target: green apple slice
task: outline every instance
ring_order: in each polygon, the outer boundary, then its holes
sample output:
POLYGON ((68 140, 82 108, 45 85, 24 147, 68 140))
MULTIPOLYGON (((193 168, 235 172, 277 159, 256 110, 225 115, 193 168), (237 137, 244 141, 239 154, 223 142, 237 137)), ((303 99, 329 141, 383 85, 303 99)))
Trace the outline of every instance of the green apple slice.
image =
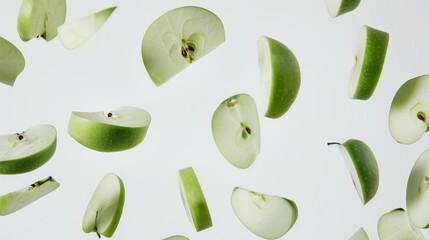
POLYGON ((145 34, 141 46, 142 58, 147 71, 153 82, 158 86, 164 83, 194 62, 213 50, 219 45, 225 41, 225 34, 223 25, 220 19, 213 13, 206 9, 193 6, 187 6, 174 9, 164 14, 158 18, 150 25, 145 34))
POLYGON ((281 237, 289 231, 297 220, 298 214, 298 210, 295 202, 285 198, 277 196, 272 196, 237 187, 235 187, 231 196, 231 203, 234 213, 243 225, 256 235, 265 239, 276 239, 281 237))
POLYGON ((300 68, 297 59, 290 49, 280 42, 274 39, 263 36, 259 38, 259 39, 257 44, 261 78, 261 89, 263 109, 265 117, 272 118, 278 118, 286 113, 296 99, 300 86, 301 81, 300 68))
POLYGON ((179 183, 181 196, 184 207, 187 213, 189 219, 192 224, 197 232, 198 232, 211 227, 212 223, 211 216, 202 190, 196 175, 192 167, 190 167, 183 169, 179 170, 179 183))
POLYGON ((249 167, 254 162, 260 151, 260 132, 259 119, 255 102, 251 96, 247 94, 239 94, 231 97, 222 102, 213 114, 212 121, 212 133, 216 144, 223 157, 233 165, 239 168, 244 169, 249 167))
POLYGON ((57 140, 57 133, 55 128, 51 125, 39 125, 30 128, 21 133, 17 133, 4 135, 0 135, 0 174, 16 174, 28 172, 40 167, 48 161, 53 155, 55 153, 57 140))
POLYGON ((342 144, 333 142, 334 143, 328 143, 329 146, 333 144, 338 145, 344 159, 349 170, 355 187, 361 200, 364 205, 370 201, 375 195, 378 189, 379 183, 379 171, 376 159, 373 153, 367 144, 359 140, 354 139, 350 139, 342 144))
POLYGON ((359 35, 355 58, 356 62, 351 72, 349 87, 349 98, 356 99, 365 100, 370 98, 374 92, 380 78, 384 63, 389 41, 389 34, 380 30, 375 29, 364 25, 361 29, 359 35))
POLYGON ((163 239, 166 240, 189 240, 188 238, 183 236, 177 235, 173 236, 163 239))
POLYGON ((95 232, 99 237, 102 235, 106 237, 111 237, 114 233, 119 223, 121 217, 125 199, 125 189, 122 180, 116 175, 112 173, 107 173, 103 178, 97 187, 90 201, 84 216, 82 224, 83 232, 88 233, 95 232))
POLYGON ((360 0, 326 0, 326 4, 328 9, 328 11, 331 17, 334 18, 341 15, 352 11, 358 7, 360 3, 360 0))
POLYGON ((357 232, 353 234, 349 240, 369 240, 369 238, 365 230, 361 227, 362 228, 359 228, 357 232))
POLYGON ((392 136, 397 142, 404 144, 410 144, 415 142, 421 138, 425 132, 427 132, 429 128, 429 119, 426 118, 429 116, 429 95, 427 94, 429 90, 429 75, 423 75, 409 80, 401 86, 395 95, 392 101, 389 114, 389 129, 392 136))
POLYGON ((23 70, 25 66, 25 61, 24 57, 20 51, 12 43, 1 37, 0 38, 0 82, 8 85, 13 86, 17 77, 23 70))
POLYGON ((122 151, 133 148, 142 142, 147 132, 151 119, 151 118, 148 112, 142 109, 135 107, 121 107, 106 114, 102 112, 72 112, 68 127, 68 131, 71 137, 84 146, 97 151, 106 152, 122 151))
POLYGON ((416 228, 412 225, 406 212, 402 208, 398 208, 387 213, 381 216, 378 222, 378 233, 380 240, 423 240, 425 239, 421 232, 416 228))
POLYGON ((58 27, 58 32, 60 40, 62 44, 65 48, 70 50, 78 47, 92 37, 101 27, 105 23, 115 9, 116 9, 116 5, 115 7, 108 8, 98 12, 74 21, 72 22, 66 23, 58 27))
POLYGON ((47 41, 49 41, 56 37, 58 33, 57 31, 57 27, 63 24, 65 20, 66 14, 66 4, 65 0, 23 0, 19 11, 18 20, 18 30, 20 38, 24 41, 28 41, 34 38, 39 36, 43 37, 47 41))
POLYGON ((53 191, 58 188, 60 184, 53 179, 52 177, 48 177, 48 178, 37 181, 31 185, 17 191, 13 192, 0 196, 0 215, 3 216, 10 214, 19 210, 23 208, 37 200, 53 191))

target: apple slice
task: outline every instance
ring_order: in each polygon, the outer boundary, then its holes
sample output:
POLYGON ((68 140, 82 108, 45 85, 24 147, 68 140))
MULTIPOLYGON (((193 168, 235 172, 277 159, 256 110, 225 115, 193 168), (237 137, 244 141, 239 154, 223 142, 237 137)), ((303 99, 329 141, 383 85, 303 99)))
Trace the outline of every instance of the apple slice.
POLYGON ((193 225, 196 231, 198 232, 211 227, 212 223, 211 216, 202 190, 198 180, 192 166, 184 169, 179 170, 179 182, 180 190, 182 201, 190 221, 193 225))
POLYGON ((361 29, 359 35, 355 58, 356 62, 351 73, 349 85, 349 97, 352 99, 356 99, 365 100, 370 98, 374 92, 380 78, 384 63, 389 41, 389 34, 385 32, 364 25, 361 29))
POLYGON ((177 235, 173 236, 163 239, 166 240, 189 240, 188 238, 183 236, 177 235))
POLYGON ((378 189, 379 181, 379 172, 377 162, 375 157, 368 145, 363 142, 359 140, 354 139, 350 139, 342 144, 334 142, 327 145, 338 145, 341 152, 349 170, 355 187, 361 200, 364 205, 370 201, 375 195, 378 189))
POLYGON ((53 191, 58 188, 60 184, 53 179, 52 177, 48 177, 48 178, 37 181, 29 186, 17 191, 13 192, 0 196, 0 215, 3 216, 10 214, 19 210, 23 208, 37 200, 53 191))
POLYGON ((0 174, 16 174, 28 172, 40 167, 48 161, 53 155, 55 153, 57 140, 57 133, 55 128, 51 125, 39 125, 30 128, 21 133, 17 133, 4 135, 0 135, 0 174))
POLYGON ((192 6, 187 6, 174 9, 164 14, 158 18, 150 25, 145 34, 141 46, 142 58, 147 71, 151 79, 158 87, 194 62, 213 50, 219 45, 225 41, 225 34, 223 25, 220 19, 213 13, 203 8, 192 6))
POLYGON ((71 137, 84 146, 97 151, 106 152, 122 151, 133 148, 142 142, 147 132, 151 119, 151 118, 148 112, 142 109, 135 107, 121 107, 106 114, 102 112, 72 112, 68 128, 68 131, 71 137))
POLYGON ((90 201, 84 216, 82 224, 83 232, 88 233, 95 232, 99 237, 102 235, 106 237, 111 237, 114 233, 119 223, 121 217, 125 199, 125 189, 122 180, 116 175, 112 173, 107 173, 103 178, 97 187, 90 201))
POLYGON ((369 240, 369 238, 365 230, 361 227, 355 234, 353 234, 349 240, 369 240))
POLYGON ((17 77, 23 70, 25 66, 25 61, 24 57, 20 51, 12 43, 1 37, 0 38, 0 82, 8 85, 13 86, 17 77))
POLYGON ((426 117, 429 116, 429 95, 427 94, 429 90, 429 75, 423 75, 409 80, 401 86, 395 95, 392 101, 389 114, 389 129, 392 136, 397 142, 404 144, 410 144, 415 142, 421 138, 425 132, 427 132, 429 128, 429 119, 426 117))
POLYGON ((18 20, 18 32, 20 37, 22 41, 28 41, 34 38, 39 36, 43 37, 47 41, 49 41, 56 37, 58 33, 57 31, 57 27, 63 24, 65 20, 66 14, 66 4, 65 0, 23 0, 19 11, 18 20))
POLYGON ((380 240, 423 240, 425 239, 421 232, 417 229, 410 223, 409 218, 406 212, 402 208, 398 208, 387 213, 381 216, 378 222, 378 233, 380 240))
POLYGON ((247 94, 239 94, 231 97, 222 102, 213 114, 212 121, 212 131, 215 142, 219 150, 225 159, 235 166, 242 169, 248 168, 255 160, 260 151, 260 131, 259 120, 256 105, 252 97, 247 94))
POLYGON ((360 3, 360 0, 326 0, 326 4, 328 9, 328 11, 331 17, 334 18, 341 15, 352 11, 358 7, 360 3))
POLYGON ((231 205, 235 214, 242 224, 257 236, 266 239, 276 239, 281 237, 289 231, 297 220, 298 214, 298 210, 295 202, 285 198, 277 196, 272 196, 248 190, 243 188, 235 187, 231 196, 231 205))
POLYGON ((58 32, 60 40, 62 44, 65 48, 70 50, 78 47, 92 37, 101 27, 105 23, 115 9, 116 9, 116 5, 115 7, 108 8, 98 12, 74 21, 72 22, 66 23, 58 27, 58 32))
POLYGON ((261 78, 261 89, 263 109, 265 117, 272 118, 278 118, 286 113, 296 99, 300 86, 301 81, 300 68, 297 59, 290 49, 280 42, 274 39, 263 36, 258 39, 258 54, 261 78))

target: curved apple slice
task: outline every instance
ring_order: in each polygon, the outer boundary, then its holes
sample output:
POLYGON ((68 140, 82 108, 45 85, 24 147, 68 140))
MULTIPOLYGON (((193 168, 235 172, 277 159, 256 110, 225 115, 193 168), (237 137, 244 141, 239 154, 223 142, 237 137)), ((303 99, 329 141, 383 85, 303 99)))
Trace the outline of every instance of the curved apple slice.
POLYGON ((369 238, 365 230, 361 227, 357 232, 353 234, 349 240, 369 240, 369 238))
POLYGON ((417 229, 410 223, 409 218, 406 212, 402 208, 398 208, 387 213, 381 216, 378 222, 378 233, 380 240, 423 240, 425 239, 421 232, 417 229))
POLYGON ((23 70, 25 66, 25 61, 24 57, 20 51, 11 43, 4 38, 0 37, 0 82, 8 85, 13 86, 17 77, 23 70))
POLYGON ((211 216, 202 190, 198 180, 194 171, 192 167, 188 167, 179 171, 179 181, 180 191, 182 199, 183 204, 187 213, 189 219, 193 225, 196 231, 198 232, 211 227, 212 223, 211 216))
POLYGON ((116 5, 115 7, 108 8, 98 12, 74 21, 72 22, 66 23, 58 27, 58 32, 60 40, 62 44, 65 48, 70 50, 78 47, 92 37, 101 27, 105 23, 115 9, 116 9, 116 5))
POLYGON ((166 240, 189 240, 188 238, 183 236, 177 235, 173 236, 163 239, 166 240))
POLYGON ((125 189, 122 180, 116 175, 112 173, 109 173, 103 177, 96 189, 90 201, 84 216, 82 224, 83 232, 88 233, 95 232, 98 236, 102 235, 106 237, 111 237, 114 233, 119 223, 121 217, 125 199, 125 189))
POLYGON ((121 151, 133 148, 142 142, 145 137, 147 131, 151 120, 151 118, 148 112, 142 109, 135 107, 121 107, 106 114, 102 112, 72 112, 68 128, 69 134, 78 142, 84 146, 97 151, 108 152, 121 151))
POLYGON ((174 9, 164 14, 157 19, 150 25, 145 34, 141 46, 142 58, 146 69, 152 80, 158 87, 194 62, 213 50, 219 45, 225 41, 225 34, 223 25, 220 19, 213 13, 206 9, 193 6, 187 6, 174 9))
POLYGON ((59 187, 59 183, 55 181, 52 177, 48 177, 48 178, 37 181, 29 186, 17 191, 9 193, 0 197, 0 215, 3 216, 10 214, 21 209, 53 191, 59 187))
POLYGON ((331 17, 334 18, 341 15, 346 13, 352 11, 358 7, 360 3, 360 0, 326 0, 326 6, 327 4, 328 11, 331 17))

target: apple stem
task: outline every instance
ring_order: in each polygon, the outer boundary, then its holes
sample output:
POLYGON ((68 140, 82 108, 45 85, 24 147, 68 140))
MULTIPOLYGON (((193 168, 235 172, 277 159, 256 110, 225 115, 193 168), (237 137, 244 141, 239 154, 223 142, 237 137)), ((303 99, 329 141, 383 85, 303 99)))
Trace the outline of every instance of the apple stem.
POLYGON ((328 146, 333 145, 342 145, 340 143, 336 142, 328 142, 327 144, 328 146))
POLYGON ((96 233, 99 239, 101 238, 100 232, 99 234, 97 230, 96 233))

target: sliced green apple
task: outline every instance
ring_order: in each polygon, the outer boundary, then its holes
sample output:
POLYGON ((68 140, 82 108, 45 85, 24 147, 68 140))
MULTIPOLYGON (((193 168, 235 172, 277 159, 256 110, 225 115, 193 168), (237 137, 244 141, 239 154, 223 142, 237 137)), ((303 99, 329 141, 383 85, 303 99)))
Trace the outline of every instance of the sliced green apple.
POLYGON ((42 36, 46 41, 50 41, 58 35, 57 28, 64 23, 66 15, 66 4, 65 0, 23 0, 20 9, 18 17, 18 31, 20 38, 24 41, 28 41, 36 37, 42 36))
POLYGON ((183 204, 187 213, 189 219, 192 224, 197 232, 198 232, 211 227, 212 223, 211 216, 202 190, 196 175, 192 167, 189 167, 184 169, 179 170, 179 181, 180 191, 182 199, 183 204))
POLYGON ((164 83, 194 62, 213 50, 219 45, 225 41, 225 34, 223 25, 221 21, 215 14, 208 10, 203 8, 192 6, 187 6, 174 9, 164 14, 158 18, 150 25, 145 34, 141 46, 142 58, 147 71, 153 82, 158 86, 164 83))
POLYGON ((222 102, 213 114, 212 121, 212 131, 215 142, 219 150, 225 159, 235 166, 244 169, 249 167, 254 162, 260 151, 260 132, 259 119, 255 102, 251 96, 247 94, 239 94, 231 97, 222 102))
POLYGON ((273 196, 252 191, 243 188, 235 187, 231 196, 231 203, 234 213, 243 225, 256 235, 265 239, 276 239, 281 237, 289 231, 297 220, 298 214, 298 210, 295 202, 285 198, 277 196, 273 196))
POLYGON ((359 231, 357 231, 353 234, 349 240, 369 240, 369 238, 365 230, 362 227, 357 230, 359 231))
POLYGON ((102 235, 106 237, 111 237, 114 233, 120 221, 125 200, 125 189, 122 180, 116 175, 112 173, 109 173, 103 177, 96 189, 90 201, 84 216, 82 224, 83 232, 88 233, 95 232, 99 237, 102 235))
POLYGON ((48 178, 37 181, 31 185, 17 191, 9 193, 5 195, 0 196, 0 215, 3 216, 10 214, 23 208, 37 200, 53 191, 58 188, 60 184, 53 179, 52 177, 48 177, 48 178))
POLYGON ((121 107, 106 114, 102 112, 72 112, 68 128, 69 134, 78 142, 84 146, 97 151, 108 152, 121 151, 133 148, 142 142, 145 137, 147 131, 151 120, 151 118, 148 112, 142 109, 135 107, 121 107))
POLYGON ((374 92, 380 78, 384 63, 389 41, 389 34, 380 30, 363 25, 360 31, 356 51, 356 57, 355 55, 356 62, 351 72, 349 86, 349 98, 356 99, 365 100, 370 98, 374 92))
POLYGON ((189 240, 188 238, 183 236, 177 235, 173 236, 163 239, 166 240, 189 240))
POLYGON ((89 39, 100 29, 110 16, 117 7, 111 7, 90 15, 82 18, 62 25, 58 27, 58 32, 60 40, 63 45, 66 49, 73 49, 78 47, 89 39))
POLYGON ((300 86, 301 81, 300 68, 297 59, 290 49, 280 42, 274 39, 263 36, 258 39, 258 54, 261 78, 261 90, 264 115, 269 118, 278 118, 286 113, 296 99, 300 86))
POLYGON ((328 143, 328 145, 338 145, 340 150, 349 170, 355 187, 361 200, 364 205, 370 201, 375 195, 378 189, 379 183, 379 172, 377 162, 375 157, 368 145, 363 142, 359 140, 354 139, 350 139, 342 144, 333 142, 334 143, 328 143))
POLYGON ((326 0, 326 6, 327 4, 328 11, 331 17, 334 18, 336 17, 352 11, 358 7, 360 3, 360 0, 326 0))
POLYGON ((4 135, 0 135, 0 174, 16 174, 28 172, 40 167, 48 161, 53 155, 55 153, 57 140, 57 133, 55 128, 51 125, 39 125, 30 128, 21 133, 17 133, 4 135))
POLYGON ((381 216, 378 222, 378 233, 380 240, 423 240, 425 239, 421 232, 412 225, 407 214, 404 209, 398 208, 387 213, 381 216))
POLYGON ((1 37, 0 38, 0 82, 8 85, 13 86, 17 77, 23 70, 25 66, 25 61, 24 57, 20 51, 12 43, 1 37))

